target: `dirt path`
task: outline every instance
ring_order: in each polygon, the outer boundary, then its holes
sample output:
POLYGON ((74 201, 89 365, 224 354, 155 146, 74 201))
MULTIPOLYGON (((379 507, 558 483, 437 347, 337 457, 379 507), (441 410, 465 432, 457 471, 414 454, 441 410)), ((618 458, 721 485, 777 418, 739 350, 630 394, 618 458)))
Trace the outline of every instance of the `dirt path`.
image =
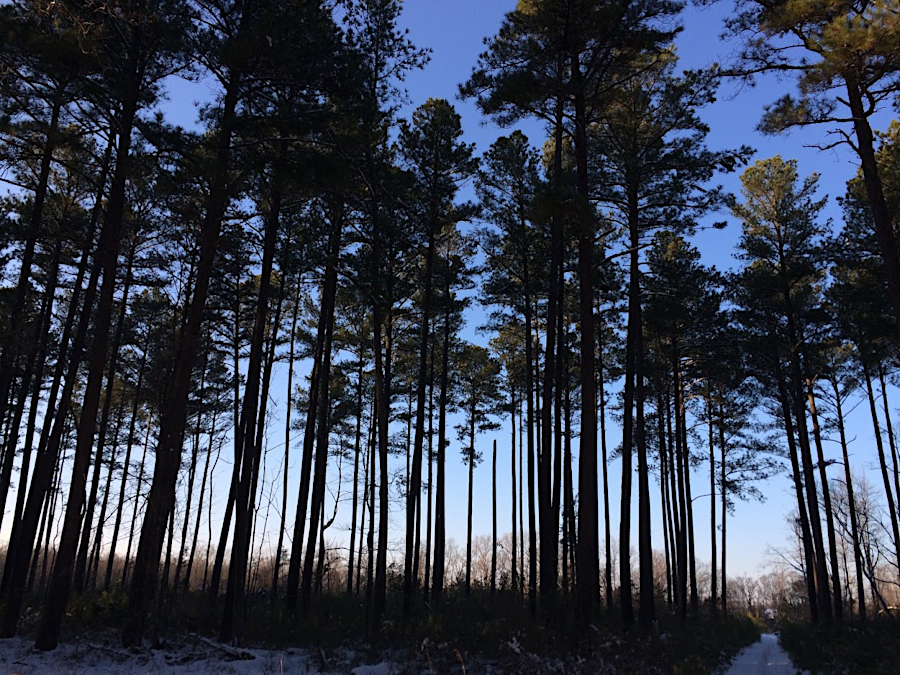
POLYGON ((763 634, 760 641, 744 649, 733 661, 726 675, 796 675, 800 672, 793 664, 787 653, 779 646, 777 636, 773 634, 763 634))

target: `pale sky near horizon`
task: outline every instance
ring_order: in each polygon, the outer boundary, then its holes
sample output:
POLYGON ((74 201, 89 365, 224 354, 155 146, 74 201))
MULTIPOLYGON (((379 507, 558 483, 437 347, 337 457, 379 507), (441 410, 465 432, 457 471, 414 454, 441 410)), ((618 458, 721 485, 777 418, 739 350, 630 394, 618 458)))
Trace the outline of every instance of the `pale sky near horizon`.
MULTIPOLYGON (((431 96, 449 99, 461 115, 466 141, 475 143, 481 155, 498 136, 508 134, 512 129, 498 129, 482 117, 472 102, 457 100, 457 85, 467 79, 483 47, 482 39, 497 32, 504 14, 514 8, 516 0, 406 0, 401 21, 415 45, 432 49, 431 62, 422 70, 411 73, 406 82, 410 103, 401 112, 404 116, 431 96)), ((823 152, 807 146, 825 140, 825 129, 807 129, 788 135, 767 138, 755 130, 764 106, 794 85, 764 77, 754 89, 725 83, 719 101, 701 114, 711 129, 707 143, 713 148, 737 147, 745 143, 757 149, 753 161, 775 155, 798 160, 800 174, 821 173, 820 193, 829 195, 827 214, 838 226, 841 213, 834 200, 857 169, 846 148, 823 152)), ((765 504, 738 502, 734 515, 729 515, 729 574, 759 574, 769 546, 784 546, 788 532, 786 517, 796 503, 787 472, 760 486, 767 498, 765 504)), ((706 8, 686 7, 682 17, 685 29, 675 42, 684 67, 694 68, 727 61, 735 46, 720 40, 724 19, 732 8, 731 2, 721 2, 706 8)), ((447 454, 448 535, 464 546, 466 531, 466 470, 460 458, 459 445, 451 431, 451 444, 447 454)), ((716 220, 729 220, 725 230, 705 230, 693 238, 706 263, 727 269, 736 265, 733 255, 741 227, 725 214, 717 214, 716 220)), ((209 99, 207 84, 172 80, 164 108, 168 121, 190 127, 196 124, 195 102, 209 99)), ((863 471, 876 486, 881 482, 874 470, 876 458, 871 424, 863 406, 851 415, 849 431, 856 471, 863 471)), ((486 461, 475 470, 475 534, 491 534, 490 448, 494 435, 484 434, 477 441, 486 461)), ((693 472, 697 558, 703 562, 709 559, 708 466, 702 465, 693 472)), ((502 419, 498 438, 499 531, 509 530, 509 454, 508 419, 502 419)), ((277 471, 284 424, 282 398, 274 394, 274 417, 269 427, 269 443, 275 454, 268 459, 271 472, 277 471)), ((610 480, 613 538, 618 538, 620 472, 617 460, 610 465, 610 480)), ((485 345, 489 337, 475 331, 483 320, 483 310, 471 309, 463 337, 485 345)), ((654 548, 663 549, 656 484, 651 482, 654 548)), ((226 443, 220 468, 216 498, 217 507, 224 502, 229 449, 226 443)), ((399 512, 391 511, 391 545, 402 546, 403 520, 399 512)), ((296 501, 299 451, 296 442, 292 448, 291 493, 296 501)), ((540 124, 526 122, 521 127, 537 146, 544 140, 540 124)), ((616 423, 608 421, 608 447, 613 448, 622 440, 616 423)), ((286 381, 284 366, 280 366, 273 382, 273 392, 283 391, 286 381)), ((344 506, 334 527, 349 526, 350 509, 344 506)), ((737 175, 718 178, 729 190, 737 190, 737 175)), ((825 453, 836 458, 840 448, 829 442, 825 453)), ((877 118, 886 128, 888 115, 877 118)), ((838 476, 840 464, 829 469, 838 476)), ((463 196, 472 195, 471 187, 465 188, 463 196)), ((636 519, 632 539, 636 548, 636 519)), ((293 506, 287 520, 293 523, 293 506)), ((636 516, 636 480, 634 507, 636 516)))

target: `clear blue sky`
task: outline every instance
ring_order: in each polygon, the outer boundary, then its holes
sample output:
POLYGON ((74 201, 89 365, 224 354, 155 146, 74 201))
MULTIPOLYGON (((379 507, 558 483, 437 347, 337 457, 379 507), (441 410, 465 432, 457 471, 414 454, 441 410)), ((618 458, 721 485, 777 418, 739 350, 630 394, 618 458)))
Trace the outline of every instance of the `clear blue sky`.
MULTIPOLYGON (((497 128, 480 115, 473 102, 456 100, 457 85, 467 79, 483 46, 483 38, 495 34, 505 13, 515 8, 515 0, 457 0, 453 2, 407 0, 402 18, 416 44, 433 49, 432 60, 424 70, 412 74, 406 82, 413 108, 432 96, 451 99, 461 115, 466 138, 483 152, 495 138, 512 130, 497 128)), ((823 152, 809 146, 824 141, 826 129, 810 128, 775 137, 764 136, 755 130, 765 105, 793 88, 793 83, 766 76, 752 88, 734 83, 722 86, 718 101, 701 114, 711 129, 708 139, 711 148, 727 148, 747 144, 757 149, 753 161, 779 154, 786 159, 797 158, 801 177, 817 171, 820 175, 820 193, 831 197, 825 213, 840 225, 840 211, 834 198, 843 194, 846 182, 857 170, 848 148, 823 152)), ((788 530, 784 519, 796 503, 786 472, 761 488, 768 500, 764 503, 738 503, 735 514, 729 518, 729 570, 735 574, 757 574, 767 546, 784 544, 788 530)), ((728 1, 704 8, 688 6, 683 13, 684 30, 676 42, 682 68, 696 68, 729 61, 738 45, 721 39, 724 21, 734 6, 728 1)), ((705 262, 726 269, 737 264, 732 255, 740 232, 739 224, 728 217, 729 225, 725 230, 704 230, 693 239, 705 262)), ((876 458, 871 423, 862 406, 851 418, 852 451, 856 470, 867 470, 873 480, 876 458)), ((491 533, 490 468, 486 462, 476 472, 475 532, 491 533)), ((709 498, 697 498, 695 521, 698 558, 709 559, 709 498)), ((501 495, 509 493, 507 424, 498 433, 501 495)), ((448 484, 459 487, 450 493, 464 504, 466 477, 462 463, 449 461, 448 484)), ((614 538, 618 529, 618 488, 621 478, 617 461, 609 468, 614 538)), ((465 538, 465 509, 450 508, 448 531, 460 541, 465 538)), ((708 495, 708 466, 693 473, 693 495, 708 495)), ((653 504, 653 546, 662 549, 658 501, 653 504)), ((543 143, 543 130, 537 123, 526 123, 519 127, 537 144, 543 143)), ((508 529, 509 507, 501 501, 499 519, 501 531, 508 529)), ((729 190, 738 191, 738 174, 717 179, 729 190)), ((608 433, 610 448, 621 441, 620 431, 611 423, 608 433)), ((480 450, 489 458, 492 435, 480 439, 480 450)), ((833 442, 826 444, 826 454, 837 458, 840 448, 833 442)), ((478 311, 470 312, 471 324, 482 320, 478 311)), ((468 336, 474 341, 486 340, 472 331, 468 336)), ((878 118, 886 128, 889 116, 883 115, 878 118)), ((830 470, 841 472, 840 464, 830 470)))
MULTIPOLYGON (((505 13, 515 7, 515 0, 406 0, 402 22, 416 45, 433 49, 432 58, 424 70, 412 73, 407 81, 410 103, 403 111, 404 116, 431 96, 449 99, 461 114, 467 141, 476 143, 480 155, 497 137, 510 131, 498 129, 482 118, 472 102, 455 100, 459 83, 467 79, 483 47, 482 39, 496 32, 505 13)), ((748 144, 757 149, 756 160, 777 154, 798 160, 801 175, 820 172, 821 193, 831 196, 827 214, 839 222, 841 216, 833 198, 843 193, 845 182, 857 169, 846 149, 823 152, 805 146, 825 139, 825 129, 808 129, 785 136, 765 137, 754 131, 764 106, 792 87, 791 83, 764 77, 754 89, 725 84, 718 102, 702 113, 711 128, 709 143, 714 149, 748 144)), ((785 517, 795 503, 786 473, 762 487, 768 499, 765 503, 738 504, 736 514, 729 520, 729 570, 735 574, 757 574, 767 545, 783 545, 787 531, 785 517)), ((724 18, 732 8, 727 1, 702 10, 689 6, 682 15, 685 29, 676 42, 682 65, 691 68, 727 61, 736 46, 720 40, 724 18)), ((454 440, 448 453, 448 535, 463 544, 465 537, 466 472, 454 440)), ((172 79, 168 90, 169 99, 163 106, 169 121, 191 127, 196 126, 196 102, 210 99, 208 84, 172 79)), ((694 239, 706 262, 725 269, 734 265, 733 253, 740 226, 731 220, 727 229, 700 232, 694 239)), ((487 461, 476 472, 475 534, 490 534, 490 446, 493 436, 485 435, 477 443, 487 461)), ((859 410, 852 416, 850 433, 857 470, 866 470, 874 480, 875 454, 871 424, 859 410)), ((283 404, 284 374, 282 366, 273 381, 273 418, 269 428, 271 451, 267 462, 269 472, 278 471, 283 435, 283 404)), ((507 531, 509 519, 508 436, 508 421, 504 419, 497 435, 499 446, 500 531, 507 531)), ((697 554, 701 560, 709 559, 708 498, 699 496, 695 501, 697 554)), ((230 469, 229 447, 226 443, 220 465, 215 504, 221 506, 230 469)), ((614 537, 618 530, 618 488, 620 477, 617 461, 610 468, 614 537)), ((465 337, 484 344, 488 338, 475 332, 484 315, 477 309, 471 311, 465 337)), ((402 516, 391 512, 391 545, 402 545, 402 516)), ((708 467, 694 472, 694 495, 707 494, 708 467)), ((662 548, 658 501, 653 502, 653 545, 662 548)), ((520 127, 537 145, 543 141, 543 131, 537 123, 525 123, 520 127)), ((291 493, 295 495, 299 462, 291 461, 291 493)), ((612 448, 621 440, 617 427, 610 423, 609 442, 612 448)), ((341 511, 335 527, 349 526, 348 506, 341 511)), ((737 176, 727 176, 720 179, 729 190, 737 190, 737 176)), ((831 442, 826 450, 835 457, 839 449, 831 442)), ((882 115, 880 127, 886 127, 888 118, 882 115)), ((296 444, 292 451, 292 460, 299 456, 296 444)), ((278 516, 272 511, 269 530, 278 516)), ((469 187, 462 196, 472 195, 469 187)), ((345 476, 353 467, 344 467, 345 476)))

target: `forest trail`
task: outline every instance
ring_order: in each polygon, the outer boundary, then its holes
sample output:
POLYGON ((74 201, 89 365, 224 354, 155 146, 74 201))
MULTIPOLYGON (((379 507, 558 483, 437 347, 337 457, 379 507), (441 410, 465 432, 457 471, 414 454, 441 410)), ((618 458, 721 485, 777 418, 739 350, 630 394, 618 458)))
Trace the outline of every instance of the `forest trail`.
POLYGON ((773 634, 763 634, 760 641, 744 649, 733 661, 726 675, 795 675, 800 672, 793 664, 789 656, 779 645, 777 636, 773 634))

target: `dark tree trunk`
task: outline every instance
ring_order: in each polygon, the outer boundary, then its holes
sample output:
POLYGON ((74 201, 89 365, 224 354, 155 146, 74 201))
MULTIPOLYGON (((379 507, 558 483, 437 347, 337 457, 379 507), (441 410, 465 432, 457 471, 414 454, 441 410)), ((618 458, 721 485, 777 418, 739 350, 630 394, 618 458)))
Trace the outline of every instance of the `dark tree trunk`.
POLYGON ((446 451, 446 418, 449 394, 449 360, 452 302, 450 293, 449 260, 443 292, 445 305, 443 332, 438 421, 437 478, 436 488, 435 519, 434 563, 432 583, 432 598, 435 604, 442 601, 445 569, 446 520, 446 478, 445 473, 446 451))
POLYGON ((471 589, 472 540, 473 495, 474 471, 475 450, 474 446, 475 434, 475 399, 473 399, 471 414, 470 443, 470 451, 468 454, 468 487, 467 520, 466 559, 465 596, 469 597, 471 589))
POLYGON ((493 442, 492 459, 492 543, 491 566, 490 591, 493 598, 496 590, 497 552, 497 493, 496 452, 497 444, 495 438, 493 442))
POLYGON ((670 537, 669 501, 668 496, 668 474, 667 443, 665 429, 665 418, 663 397, 659 394, 657 401, 658 418, 657 422, 658 426, 657 432, 660 464, 659 468, 660 474, 660 498, 664 543, 664 550, 666 570, 666 598, 667 608, 671 613, 673 606, 673 567, 672 563, 674 542, 670 537))
POLYGON ((202 516, 204 502, 206 483, 208 476, 216 429, 217 413, 214 407, 209 435, 209 442, 206 455, 197 510, 197 515, 195 523, 191 546, 187 561, 184 577, 183 586, 183 592, 186 593, 190 590, 191 579, 195 556, 199 538, 199 533, 202 516))
POLYGON ((259 288, 241 418, 239 443, 243 446, 241 461, 241 471, 235 508, 235 526, 222 623, 219 637, 222 642, 231 641, 240 630, 238 614, 242 605, 251 544, 251 519, 254 509, 254 497, 261 456, 261 437, 257 437, 257 428, 262 429, 258 422, 260 393, 267 398, 268 392, 262 388, 261 374, 271 281, 284 187, 284 176, 288 142, 283 140, 280 145, 273 176, 265 228, 264 245, 259 288))
POLYGON ((684 419, 682 412, 684 404, 680 365, 680 355, 676 345, 674 350, 673 367, 674 409, 672 413, 675 421, 674 456, 677 471, 678 501, 678 540, 677 544, 678 590, 679 609, 682 618, 687 617, 688 597, 688 547, 687 538, 689 529, 686 492, 686 473, 689 469, 685 451, 687 445, 682 441, 686 431, 683 425, 684 419))
POLYGON ((722 522, 721 557, 721 605, 723 614, 727 616, 728 611, 727 606, 727 576, 726 571, 727 555, 727 497, 726 466, 727 448, 725 438, 725 433, 724 414, 720 417, 719 432, 720 459, 721 504, 722 522))
POLYGON ((892 426, 891 417, 885 378, 884 363, 879 363, 879 380, 881 392, 882 404, 885 417, 885 429, 891 454, 895 491, 894 495, 896 499, 900 500, 900 466, 898 466, 898 452, 892 426))
POLYGON ((900 530, 894 496, 890 482, 881 429, 877 414, 875 394, 869 365, 862 362, 862 367, 869 403, 874 432, 885 494, 888 504, 888 509, 895 548, 894 552, 897 559, 898 567, 900 567, 900 530))
POLYGON ((118 407, 112 441, 111 452, 109 460, 101 506, 97 521, 98 525, 91 550, 89 563, 87 568, 88 584, 91 589, 96 589, 99 572, 100 556, 103 543, 103 537, 107 516, 107 512, 112 486, 115 463, 115 458, 118 453, 119 438, 124 415, 125 405, 123 401, 118 407))
POLYGON ((672 578, 673 602, 681 614, 684 610, 684 590, 682 586, 681 569, 683 565, 682 550, 681 502, 679 490, 680 483, 678 479, 680 472, 680 454, 676 449, 676 437, 680 432, 680 427, 673 413, 673 403, 670 396, 670 392, 667 387, 664 394, 664 406, 666 418, 666 429, 667 443, 666 450, 668 474, 668 489, 670 524, 670 537, 672 552, 672 578), (673 432, 673 416, 676 420, 675 428, 673 432))
MULTIPOLYGON (((215 259, 221 225, 229 199, 227 179, 231 160, 231 141, 240 84, 240 67, 231 71, 224 95, 223 108, 218 132, 215 167, 211 183, 208 207, 200 236, 200 255, 193 296, 185 325, 178 344, 171 381, 161 414, 156 463, 132 577, 132 584, 129 595, 129 612, 123 632, 123 643, 127 646, 139 644, 143 635, 147 606, 152 600, 156 587, 158 567, 168 515, 174 507, 177 476, 181 461, 180 439, 185 425, 190 379, 199 344, 209 285, 215 259)), ((245 23, 242 19, 238 34, 242 35, 245 23)))
POLYGON ((872 214, 872 219, 882 258, 891 301, 897 325, 900 328, 900 255, 897 248, 895 229, 892 223, 892 217, 887 205, 875 152, 875 138, 865 111, 862 87, 854 75, 844 74, 848 96, 847 101, 851 110, 857 142, 855 148, 860 158, 864 182, 872 214))
MULTIPOLYGON (((363 361, 362 354, 360 354, 357 376, 358 380, 356 406, 357 418, 355 431, 353 485, 352 498, 352 510, 349 552, 348 556, 347 591, 348 595, 353 593, 353 574, 356 540, 356 532, 358 516, 358 502, 359 468, 360 463, 363 409, 363 361)), ((285 472, 285 493, 286 495, 287 473, 285 472)), ((292 338, 292 354, 293 352, 293 336, 292 338)))
POLYGON ((686 533, 688 548, 688 558, 690 585, 690 596, 691 610, 696 617, 699 613, 699 598, 697 582, 695 547, 695 532, 693 514, 693 501, 691 485, 691 456, 687 438, 688 434, 686 418, 685 398, 682 392, 682 408, 681 412, 683 433, 682 440, 684 447, 683 455, 684 469, 684 484, 687 521, 686 533))
MULTIPOLYGON (((20 468, 13 522, 19 522, 24 505, 33 444, 47 352, 50 340, 48 338, 52 319, 54 299, 57 288, 61 245, 61 241, 57 241, 48 277, 41 310, 40 338, 37 350, 32 350, 23 384, 20 406, 24 404, 29 370, 33 373, 30 378, 32 382, 31 400, 22 451, 22 460, 20 468)), ((19 422, 22 413, 21 408, 17 411, 17 420, 10 426, 9 439, 0 472, 0 524, 2 524, 12 475, 19 422)))
POLYGON ((511 431, 511 448, 510 452, 511 462, 511 535, 512 539, 511 560, 511 587, 514 593, 518 588, 517 557, 518 553, 517 508, 516 500, 517 496, 516 469, 516 411, 517 407, 515 382, 512 373, 508 373, 510 382, 510 409, 511 431))
POLYGON ((125 495, 133 445, 134 444, 136 427, 148 351, 147 345, 145 345, 138 372, 138 378, 134 393, 134 398, 126 444, 126 453, 124 458, 119 497, 115 520, 107 562, 107 566, 104 584, 104 590, 109 591, 111 584, 112 572, 124 508, 125 495))
POLYGON ((534 383, 535 361, 533 346, 532 308, 528 272, 526 267, 524 278, 525 296, 525 342, 526 364, 526 391, 527 413, 526 426, 528 431, 527 448, 527 487, 523 486, 527 491, 528 499, 529 561, 528 585, 529 593, 529 610, 532 616, 537 615, 537 545, 535 491, 535 433, 534 424, 536 419, 534 398, 535 390, 534 383))
POLYGON ((712 388, 709 387, 707 403, 709 456, 710 466, 710 494, 711 576, 710 608, 713 618, 717 618, 718 613, 717 584, 717 561, 716 528, 716 471, 714 437, 714 419, 712 399, 712 388))
MULTIPOLYGON (((551 488, 551 450, 553 446, 552 403, 558 363, 554 353, 558 335, 563 250, 563 217, 558 208, 551 221, 550 263, 547 311, 547 322, 544 373, 542 388, 540 460, 538 475, 538 491, 540 515, 540 587, 542 610, 546 621, 553 618, 557 582, 559 509, 558 500, 554 512, 551 488)), ((560 96, 556 104, 554 131, 554 159, 551 179, 553 192, 558 199, 561 193, 563 141, 563 123, 564 101, 560 96)))
POLYGON ((310 528, 304 562, 301 597, 304 614, 308 613, 312 590, 313 557, 316 546, 316 533, 313 524, 318 522, 323 517, 327 467, 330 401, 329 396, 329 387, 334 325, 334 311, 337 286, 337 257, 340 250, 341 230, 342 222, 333 222, 325 273, 323 293, 323 311, 325 323, 325 332, 319 381, 316 451, 314 480, 310 512, 310 528))
POLYGON ((8 316, 8 325, 2 334, 2 343, 0 343, 0 421, 6 417, 9 390, 14 376, 14 361, 18 352, 22 318, 34 258, 34 254, 43 219, 43 211, 47 193, 53 157, 57 142, 57 133, 63 100, 61 87, 54 97, 36 184, 34 200, 16 287, 8 316))
POLYGON ((628 315, 625 362, 625 377, 623 401, 622 486, 621 491, 619 548, 620 576, 620 611, 624 625, 629 626, 634 622, 630 562, 632 491, 633 471, 632 467, 635 437, 634 420, 634 409, 636 382, 636 367, 640 327, 639 257, 638 205, 637 194, 632 190, 629 195, 630 265, 628 293, 628 315))
POLYGON ((849 513, 856 575, 858 602, 858 613, 862 621, 866 619, 865 595, 863 577, 863 565, 853 484, 853 480, 850 465, 842 405, 842 396, 836 376, 832 373, 830 380, 834 391, 836 411, 836 418, 843 457, 844 475, 847 491, 849 513))
MULTIPOLYGON (((128 96, 123 102, 118 124, 120 131, 118 147, 116 151, 117 163, 99 242, 95 271, 102 266, 103 279, 93 323, 93 337, 88 378, 84 394, 73 462, 73 472, 61 536, 35 643, 36 648, 42 650, 54 649, 57 644, 60 627, 65 611, 79 536, 89 463, 94 440, 104 368, 106 361, 122 229, 132 129, 137 109, 140 83, 136 80, 129 85, 128 96)), ((33 528, 29 528, 29 539, 33 536, 33 528)), ((33 540, 28 542, 28 550, 32 548, 33 540)), ((17 543, 21 545, 27 542, 20 539, 17 543)), ((11 603, 7 611, 15 608, 11 603)))
MULTIPOLYGON (((132 279, 132 273, 137 244, 136 233, 129 250, 127 263, 123 279, 122 297, 117 320, 117 326, 113 339, 107 368, 106 393, 97 434, 97 444, 91 488, 87 500, 79 548, 74 570, 74 585, 76 593, 81 593, 84 589, 89 544, 103 461, 103 452, 113 396, 119 353, 127 310, 129 293, 132 279)), ((103 527, 101 518, 97 534, 99 539, 103 527)))
POLYGON ((434 347, 431 351, 430 361, 428 419, 428 479, 426 525, 426 545, 424 565, 424 576, 423 585, 425 600, 430 598, 432 559, 433 496, 433 471, 434 459, 433 444, 434 432, 433 428, 434 398, 434 355, 436 350, 434 347))
POLYGON ((142 488, 144 481, 144 475, 147 455, 150 439, 151 426, 148 419, 147 429, 143 446, 142 456, 139 467, 135 492, 134 502, 128 540, 122 572, 121 584, 124 588, 128 580, 128 572, 130 571, 131 557, 131 553, 138 516, 142 488))
MULTIPOLYGON (((645 401, 644 378, 644 350, 641 305, 640 297, 637 299, 637 325, 635 367, 635 393, 636 405, 635 438, 638 454, 639 506, 639 556, 640 592, 639 609, 640 621, 645 632, 649 631, 656 618, 654 591, 653 558, 651 535, 651 521, 649 475, 644 413, 645 401)), ((639 277, 634 281, 639 286, 639 277)), ((695 582, 691 588, 696 589, 695 582)))
POLYGON ((793 420, 790 407, 790 399, 785 379, 779 362, 776 372, 779 388, 779 396, 788 444, 801 528, 801 535, 804 552, 804 564, 811 620, 814 624, 818 623, 820 618, 819 597, 816 587, 816 573, 815 552, 812 541, 803 490, 803 482, 798 455, 793 420))
POLYGON ((606 380, 603 350, 603 325, 602 314, 598 313, 598 371, 600 444, 603 475, 604 525, 605 551, 605 567, 604 572, 605 590, 607 609, 612 608, 614 601, 612 578, 612 560, 611 527, 608 470, 608 456, 606 436, 606 397, 605 388, 606 380))
POLYGON ((826 467, 812 381, 808 377, 806 382, 810 416, 812 424, 814 440, 816 447, 820 478, 822 486, 823 503, 826 515, 826 524, 829 543, 829 552, 832 575, 834 614, 836 621, 843 621, 843 595, 840 577, 840 571, 835 533, 832 505, 826 470, 826 467))
POLYGON ((406 545, 404 565, 404 605, 404 615, 408 617, 411 612, 417 579, 413 575, 415 565, 414 560, 418 555, 418 548, 415 544, 416 534, 419 530, 416 521, 416 514, 420 513, 421 491, 422 457, 425 428, 425 399, 428 369, 428 359, 433 276, 435 237, 438 225, 433 218, 429 228, 425 265, 425 281, 420 332, 418 373, 416 387, 416 406, 415 433, 410 481, 408 485, 406 511, 406 545))

